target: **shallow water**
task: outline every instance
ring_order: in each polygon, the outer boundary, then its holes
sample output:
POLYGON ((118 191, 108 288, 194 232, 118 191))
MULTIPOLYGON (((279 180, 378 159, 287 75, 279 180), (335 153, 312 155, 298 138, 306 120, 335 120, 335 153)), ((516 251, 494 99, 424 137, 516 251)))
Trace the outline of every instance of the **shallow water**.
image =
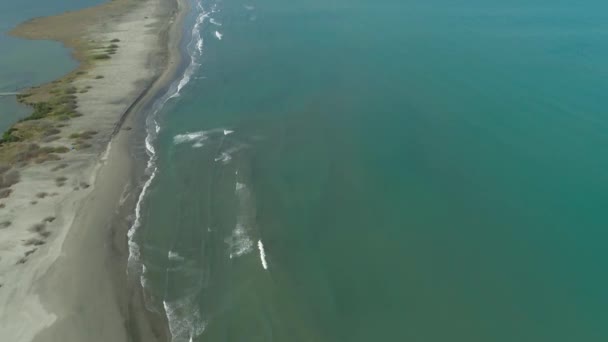
MULTIPOLYGON (((0 92, 13 92, 17 90, 51 81, 60 77, 76 67, 76 62, 72 59, 67 50, 59 42, 43 41, 32 41, 11 37, 7 33, 21 22, 35 17, 59 14, 69 10, 74 10, 95 5, 104 2, 100 0, 61 0, 57 1, 35 0, 14 1, 10 0, 0 0, 0 92)), ((29 113, 29 109, 18 104, 14 97, 0 97, 0 132, 3 132, 18 120, 29 113)))
POLYGON ((608 273, 605 268, 608 191, 607 121, 604 96, 608 88, 608 7, 601 2, 531 1, 389 1, 301 1, 202 1, 204 10, 215 8, 202 26, 202 57, 195 58, 200 65, 178 96, 170 100, 156 118, 160 131, 153 143, 157 170, 141 210, 142 225, 135 236, 146 269, 143 275, 152 306, 168 311, 176 341, 464 341, 605 341, 608 337, 608 273), (266 270, 260 254, 259 241, 264 245, 266 270))

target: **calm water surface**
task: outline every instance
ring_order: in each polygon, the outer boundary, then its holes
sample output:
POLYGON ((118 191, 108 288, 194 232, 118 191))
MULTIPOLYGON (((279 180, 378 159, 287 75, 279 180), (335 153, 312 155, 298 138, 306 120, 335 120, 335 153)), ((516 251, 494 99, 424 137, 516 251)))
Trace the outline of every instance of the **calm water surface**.
MULTIPOLYGON (((76 62, 69 56, 69 52, 58 43, 49 41, 31 41, 10 37, 7 33, 21 22, 36 17, 59 14, 69 10, 74 10, 95 5, 104 2, 100 0, 22 0, 18 1, 10 0, 0 0, 0 92, 12 92, 16 90, 47 82, 60 77, 76 67, 76 62)), ((19 119, 27 115, 30 111, 27 107, 19 105, 14 97, 0 97, 0 132, 3 132, 19 119)))
POLYGON ((145 269, 143 276, 153 306, 168 312, 175 341, 432 341, 559 342, 608 340, 608 269, 608 229, 608 120, 605 97, 608 92, 608 6, 599 1, 425 1, 357 0, 353 1, 203 0, 203 8, 211 13, 200 29, 204 38, 200 65, 178 97, 172 98, 157 118, 161 130, 155 141, 157 172, 143 203, 142 224, 136 235, 145 269), (267 269, 263 266, 257 241, 262 241, 267 269))

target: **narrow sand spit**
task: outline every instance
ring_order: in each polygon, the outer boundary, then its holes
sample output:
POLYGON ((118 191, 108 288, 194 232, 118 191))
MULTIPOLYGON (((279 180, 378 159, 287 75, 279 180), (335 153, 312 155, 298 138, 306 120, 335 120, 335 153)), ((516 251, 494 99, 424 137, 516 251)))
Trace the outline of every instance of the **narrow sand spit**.
MULTIPOLYGON (((145 314, 138 289, 127 289, 126 270, 126 235, 128 204, 135 188, 131 182, 133 166, 128 146, 138 142, 129 128, 142 121, 134 118, 147 108, 157 92, 171 80, 179 63, 179 25, 174 23, 182 18, 186 6, 184 2, 173 0, 115 0, 97 7, 52 17, 34 19, 19 26, 12 34, 30 39, 55 39, 74 49, 74 56, 82 63, 78 69, 62 79, 29 91, 27 102, 52 101, 59 88, 68 100, 73 115, 57 114, 57 118, 46 118, 21 125, 19 132, 44 126, 52 135, 35 136, 32 141, 27 141, 29 154, 36 156, 36 161, 11 162, 0 175, 7 179, 9 173, 18 174, 17 180, 0 198, 0 340, 5 341, 163 341, 168 337, 161 318, 145 314), (53 158, 38 152, 46 149, 53 158)), ((12 149, 24 148, 24 142, 0 145, 0 165, 12 149)))

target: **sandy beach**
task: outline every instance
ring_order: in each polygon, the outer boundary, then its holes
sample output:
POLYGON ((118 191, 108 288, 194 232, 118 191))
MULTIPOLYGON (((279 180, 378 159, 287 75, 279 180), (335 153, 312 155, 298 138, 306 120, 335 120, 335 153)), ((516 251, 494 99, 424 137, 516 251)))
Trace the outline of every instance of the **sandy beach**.
POLYGON ((134 172, 133 146, 141 145, 142 120, 155 97, 172 80, 179 64, 179 22, 186 5, 174 0, 116 0, 97 7, 29 21, 16 28, 11 34, 24 38, 59 40, 73 50, 74 57, 82 63, 79 68, 60 80, 26 91, 21 99, 35 107, 35 114, 44 109, 44 116, 19 123, 13 132, 14 142, 7 140, 0 147, 0 159, 2 182, 0 197, 0 337, 6 341, 162 341, 168 338, 163 316, 145 312, 138 282, 127 279, 126 264, 128 253, 126 236, 138 187, 134 172), (47 110, 36 103, 59 104, 47 110))

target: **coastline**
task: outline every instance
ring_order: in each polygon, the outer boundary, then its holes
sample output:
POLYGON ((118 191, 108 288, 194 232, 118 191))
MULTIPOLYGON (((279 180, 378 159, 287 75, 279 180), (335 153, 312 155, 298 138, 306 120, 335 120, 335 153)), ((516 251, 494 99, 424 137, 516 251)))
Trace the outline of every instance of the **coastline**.
POLYGON ((96 130, 87 140, 88 148, 80 149, 73 148, 58 160, 43 161, 34 165, 22 165, 19 170, 21 181, 11 185, 9 196, 2 199, 1 217, 10 221, 9 225, 0 231, 0 305, 0 335, 12 341, 163 341, 170 339, 164 315, 149 312, 145 307, 139 279, 129 279, 126 272, 128 254, 127 233, 138 193, 137 166, 134 162, 134 147, 143 143, 140 138, 143 119, 160 92, 167 88, 177 73, 181 57, 178 45, 181 38, 181 24, 187 5, 185 0, 147 0, 142 3, 125 0, 117 0, 92 8, 47 18, 34 19, 23 24, 14 32, 20 36, 32 39, 58 39, 40 29, 67 18, 95 17, 97 22, 87 23, 87 30, 76 38, 60 39, 81 63, 80 67, 61 80, 34 88, 26 101, 34 102, 47 99, 54 84, 67 81, 78 89, 89 90, 75 93, 79 114, 61 128, 60 138, 49 144, 71 141, 64 135, 96 130), (92 61, 82 43, 84 37, 89 42, 103 39, 116 42, 117 47, 109 60, 92 61), (57 191, 32 202, 35 191, 58 186, 57 191), (48 237, 39 244, 24 245, 33 233, 48 237), (58 169, 66 180, 57 182, 57 167, 68 164, 58 169))

